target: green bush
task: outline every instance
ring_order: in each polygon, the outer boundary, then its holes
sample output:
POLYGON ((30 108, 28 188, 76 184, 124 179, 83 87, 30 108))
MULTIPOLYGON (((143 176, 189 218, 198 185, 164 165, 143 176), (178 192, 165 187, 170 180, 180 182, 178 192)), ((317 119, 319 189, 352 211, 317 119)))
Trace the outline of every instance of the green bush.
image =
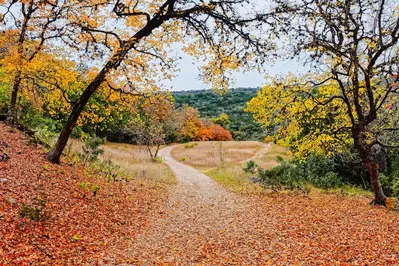
POLYGON ((257 172, 258 166, 254 161, 250 160, 251 161, 248 161, 246 165, 243 169, 244 172, 250 174, 255 174, 257 172))
MULTIPOLYGON (((8 85, 0 83, 0 114, 5 114, 7 113, 10 100, 10 97, 11 91, 8 85)), ((1 72, 0 74, 1 76, 1 72)))
POLYGON ((270 170, 264 170, 258 166, 253 161, 249 161, 244 169, 244 172, 252 174, 257 174, 261 184, 265 187, 275 190, 280 189, 305 189, 307 184, 312 184, 313 186, 325 189, 339 187, 345 184, 340 177, 335 171, 335 165, 333 159, 321 156, 310 155, 305 161, 292 160, 287 161, 280 157, 277 157, 277 161, 281 164, 270 170))
POLYGON ((99 147, 106 142, 102 139, 97 137, 90 137, 85 140, 83 148, 83 153, 81 154, 82 160, 85 163, 90 163, 95 161, 98 160, 98 156, 104 153, 104 150, 99 147))
POLYGON ((391 151, 387 153, 387 169, 380 177, 381 184, 383 188, 384 192, 387 196, 398 197, 399 199, 399 154, 395 151, 391 151))
POLYGON ((343 184, 342 180, 339 176, 337 172, 335 172, 336 166, 334 159, 328 157, 317 155, 310 155, 305 161, 298 163, 300 168, 302 169, 302 177, 310 183, 317 187, 324 188, 329 188, 338 187, 343 184))
POLYGON ((303 187, 305 182, 301 168, 297 165, 289 161, 280 160, 280 165, 269 170, 263 170, 259 166, 257 170, 261 184, 266 187, 274 190, 279 189, 290 189, 290 190, 303 187))
POLYGON ((21 216, 19 217, 28 218, 34 221, 44 221, 50 218, 50 216, 45 210, 46 199, 35 199, 32 204, 28 205, 27 205, 23 203, 19 214, 21 216))

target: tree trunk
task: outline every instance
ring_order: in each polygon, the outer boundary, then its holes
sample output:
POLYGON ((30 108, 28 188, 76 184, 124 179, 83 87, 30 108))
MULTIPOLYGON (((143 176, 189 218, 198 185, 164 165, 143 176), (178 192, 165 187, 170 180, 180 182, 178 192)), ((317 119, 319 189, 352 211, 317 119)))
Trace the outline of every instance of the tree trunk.
POLYGON ((8 119, 10 124, 15 125, 17 122, 17 110, 16 106, 18 95, 20 88, 22 72, 23 58, 24 50, 24 46, 26 35, 28 28, 28 23, 31 17, 33 10, 33 1, 28 9, 26 14, 24 14, 24 18, 23 22, 21 26, 21 32, 20 32, 17 44, 18 59, 16 63, 17 70, 14 79, 13 90, 12 92, 10 106, 8 114, 8 119))
POLYGON ((373 156, 371 150, 371 146, 370 148, 365 144, 355 143, 355 146, 359 153, 362 160, 363 165, 365 166, 368 171, 370 178, 371 183, 374 194, 374 199, 372 203, 376 205, 384 205, 385 207, 385 202, 387 198, 384 193, 382 187, 380 180, 380 176, 378 163, 373 156))
POLYGON ((385 202, 387 198, 384 193, 382 187, 380 180, 380 177, 378 168, 378 164, 376 164, 373 160, 367 159, 365 160, 367 161, 363 161, 363 163, 366 167, 369 173, 372 187, 374 193, 374 197, 373 204, 378 205, 386 205, 385 202))
POLYGON ((155 160, 158 156, 159 151, 160 147, 159 143, 156 147, 156 151, 154 157, 155 160))
POLYGON ((151 159, 154 159, 151 149, 151 146, 150 145, 146 145, 147 149, 151 159))
POLYGON ((105 79, 106 75, 113 69, 117 69, 128 53, 139 40, 151 34, 154 29, 162 25, 163 21, 157 16, 150 21, 149 23, 126 42, 124 42, 122 47, 111 57, 103 68, 92 82, 88 86, 83 93, 76 104, 74 105, 71 113, 61 132, 56 144, 46 157, 51 163, 60 163, 60 158, 75 125, 84 107, 92 95, 101 85, 105 79))
POLYGON ((55 163, 60 163, 60 158, 75 125, 78 119, 86 104, 89 100, 92 95, 100 86, 104 80, 107 73, 109 71, 107 67, 104 67, 92 82, 88 86, 83 93, 76 104, 74 104, 72 111, 60 134, 58 139, 55 145, 52 150, 48 153, 47 158, 50 162, 55 163))
POLYGON ((13 125, 17 123, 17 106, 16 108, 18 94, 21 82, 21 70, 18 70, 15 76, 14 80, 13 89, 11 97, 10 107, 8 113, 8 117, 7 119, 11 125, 13 125))

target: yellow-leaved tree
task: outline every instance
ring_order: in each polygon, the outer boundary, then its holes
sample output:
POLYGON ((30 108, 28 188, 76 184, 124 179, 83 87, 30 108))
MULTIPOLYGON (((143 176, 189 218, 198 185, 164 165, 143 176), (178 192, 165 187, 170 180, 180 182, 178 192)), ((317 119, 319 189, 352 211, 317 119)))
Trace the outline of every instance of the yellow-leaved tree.
POLYGON ((26 73, 36 62, 35 60, 43 55, 42 52, 45 48, 45 44, 50 40, 60 38, 65 32, 65 28, 58 23, 60 16, 67 5, 67 1, 54 1, 28 0, 22 1, 8 0, 0 1, 0 48, 6 56, 2 57, 2 64, 7 78, 11 79, 12 89, 9 108, 8 117, 11 123, 17 122, 17 101, 18 95, 26 80, 26 73))
POLYGON ((78 50, 86 60, 92 60, 91 64, 100 66, 98 70, 75 103, 55 145, 48 155, 48 161, 58 163, 63 150, 73 129, 90 98, 106 82, 110 88, 126 93, 137 94, 158 90, 162 81, 172 77, 176 59, 173 52, 173 43, 185 43, 185 52, 201 57, 205 63, 202 72, 203 79, 217 87, 226 88, 230 71, 264 61, 264 54, 269 50, 265 42, 267 38, 265 34, 258 34, 266 30, 261 26, 265 20, 264 16, 255 13, 254 5, 246 0, 229 1, 225 0, 213 1, 142 0, 134 1, 113 0, 109 1, 73 0, 68 2, 69 8, 62 14, 65 15, 67 34, 61 39, 78 50), (253 59, 258 56, 258 62, 253 59))
POLYGON ((315 70, 313 75, 308 75, 301 79, 292 81, 288 78, 287 84, 273 84, 277 92, 272 92, 268 85, 252 103, 250 107, 267 126, 270 122, 266 119, 275 119, 276 129, 286 135, 292 135, 292 139, 298 143, 298 150, 304 153, 308 149, 319 151, 326 146, 340 148, 337 144, 340 139, 345 143, 352 143, 369 175, 375 198, 373 203, 385 205, 386 198, 380 182, 379 164, 374 151, 377 147, 388 148, 392 146, 388 139, 382 138, 381 132, 392 131, 397 132, 398 128, 387 124, 379 123, 387 113, 384 107, 397 105, 399 46, 399 9, 397 0, 363 0, 351 1, 301 0, 288 2, 284 0, 275 0, 274 20, 271 30, 288 42, 281 50, 287 57, 302 55, 315 70), (286 117, 278 112, 286 113, 286 117), (262 111, 262 106, 267 110, 262 111))
POLYGON ((312 153, 332 155, 335 152, 341 152, 349 149, 354 144, 347 129, 350 127, 350 120, 347 114, 347 108, 342 102, 339 87, 331 80, 324 81, 323 77, 313 76, 309 75, 298 78, 290 74, 283 79, 276 79, 272 80, 259 91, 257 95, 247 105, 246 111, 252 113, 255 119, 269 129, 269 133, 274 135, 276 139, 291 147, 295 156, 300 157, 305 157, 312 153), (307 82, 310 79, 315 82, 307 82))

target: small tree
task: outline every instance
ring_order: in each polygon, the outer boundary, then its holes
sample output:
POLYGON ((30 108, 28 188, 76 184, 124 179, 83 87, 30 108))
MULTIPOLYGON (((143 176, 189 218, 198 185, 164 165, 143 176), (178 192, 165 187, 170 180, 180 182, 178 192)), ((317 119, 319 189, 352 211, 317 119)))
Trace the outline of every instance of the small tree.
POLYGON ((143 100, 136 103, 135 109, 137 112, 134 117, 125 128, 125 133, 131 137, 131 142, 135 144, 146 146, 149 155, 154 160, 158 157, 158 153, 161 146, 175 139, 174 135, 178 129, 177 114, 174 105, 169 96, 164 94, 160 94, 143 100), (155 146, 155 151, 152 150, 155 146))
POLYGON ((386 197, 381 186, 379 174, 379 165, 373 153, 373 146, 378 145, 385 147, 392 146, 381 136, 380 132, 397 131, 397 127, 379 123, 386 113, 384 109, 392 105, 397 105, 399 48, 399 24, 398 3, 394 0, 333 0, 304 0, 296 1, 274 0, 276 8, 274 13, 275 21, 273 29, 275 33, 288 38, 290 43, 284 51, 292 56, 305 54, 318 72, 308 75, 304 79, 273 82, 262 91, 256 99, 252 101, 250 108, 263 123, 266 118, 288 132, 294 132, 291 142, 322 132, 325 144, 331 140, 347 142, 343 136, 347 136, 358 153, 364 166, 368 170, 375 198, 374 204, 385 204, 386 197), (265 110, 260 107, 269 106, 265 110), (275 93, 270 90, 275 89, 275 93))
POLYGON ((13 86, 8 116, 11 123, 17 122, 17 109, 16 107, 18 95, 21 89, 21 85, 25 78, 25 72, 29 66, 45 48, 45 43, 53 39, 60 38, 65 32, 65 27, 58 27, 60 18, 67 5, 66 1, 56 1, 32 0, 26 1, 6 0, 0 2, 0 31, 4 32, 4 35, 0 37, 0 47, 9 53, 6 59, 6 64, 9 71, 9 75, 13 77, 13 86))

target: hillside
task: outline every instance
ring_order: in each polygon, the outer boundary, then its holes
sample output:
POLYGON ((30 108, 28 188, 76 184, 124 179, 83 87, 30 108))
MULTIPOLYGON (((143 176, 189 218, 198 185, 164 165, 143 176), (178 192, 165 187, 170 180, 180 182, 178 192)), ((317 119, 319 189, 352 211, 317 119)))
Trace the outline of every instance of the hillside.
POLYGON ((178 108, 185 104, 197 108, 200 112, 202 117, 208 118, 217 117, 223 113, 227 113, 230 119, 230 123, 227 127, 235 140, 262 140, 265 134, 261 126, 252 118, 251 114, 244 112, 244 108, 249 100, 256 96, 258 88, 238 88, 236 89, 232 89, 228 92, 222 95, 219 95, 211 91, 200 90, 198 91, 189 91, 173 92, 177 109, 178 108))
MULTIPOLYGON (((124 249, 147 225, 149 219, 158 209, 166 199, 168 195, 167 189, 136 178, 128 182, 106 182, 108 180, 84 165, 74 163, 63 157, 64 164, 60 165, 51 164, 46 159, 46 152, 41 146, 37 146, 32 139, 17 130, 0 123, 0 265, 95 265, 105 263, 109 254, 115 254, 124 249)), ((125 263, 130 261, 125 257, 125 263)))

